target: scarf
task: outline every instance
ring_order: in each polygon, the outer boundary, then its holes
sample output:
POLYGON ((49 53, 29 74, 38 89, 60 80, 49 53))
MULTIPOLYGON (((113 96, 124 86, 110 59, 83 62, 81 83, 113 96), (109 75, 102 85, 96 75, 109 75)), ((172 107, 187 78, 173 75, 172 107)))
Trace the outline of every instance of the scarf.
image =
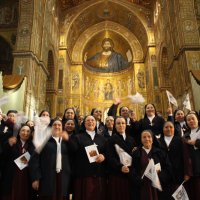
POLYGON ((56 163, 56 172, 59 173, 62 169, 62 159, 61 148, 61 144, 62 138, 57 137, 53 137, 56 142, 57 146, 57 150, 56 163))

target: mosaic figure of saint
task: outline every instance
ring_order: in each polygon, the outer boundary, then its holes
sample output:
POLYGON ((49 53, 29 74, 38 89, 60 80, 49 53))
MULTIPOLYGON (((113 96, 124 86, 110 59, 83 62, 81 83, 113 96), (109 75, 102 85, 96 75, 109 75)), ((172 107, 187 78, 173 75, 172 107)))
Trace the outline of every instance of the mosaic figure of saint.
POLYGON ((120 53, 114 51, 114 44, 111 38, 105 38, 102 42, 102 51, 89 58, 86 59, 86 65, 91 69, 100 72, 117 72, 124 69, 128 67, 130 63, 129 63, 127 59, 123 57, 120 53))

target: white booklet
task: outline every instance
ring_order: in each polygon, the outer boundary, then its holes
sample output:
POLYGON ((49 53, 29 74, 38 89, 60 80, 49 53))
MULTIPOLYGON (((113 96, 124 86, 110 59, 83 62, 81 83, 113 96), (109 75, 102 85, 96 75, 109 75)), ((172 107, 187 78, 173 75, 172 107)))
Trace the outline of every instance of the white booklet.
POLYGON ((161 171, 161 167, 160 163, 156 163, 158 164, 155 164, 155 167, 156 171, 161 171))
POLYGON ((96 159, 99 154, 97 147, 97 146, 95 143, 94 145, 86 146, 85 149, 90 163, 96 162, 96 159))
POLYGON ((132 158, 128 153, 123 150, 125 149, 123 149, 117 144, 115 144, 115 148, 117 153, 118 154, 120 159, 120 163, 124 165, 125 166, 131 166, 132 164, 132 158))
POLYGON ((30 155, 29 152, 27 152, 25 153, 16 159, 14 161, 20 170, 21 170, 28 166, 28 163, 30 159, 30 155))

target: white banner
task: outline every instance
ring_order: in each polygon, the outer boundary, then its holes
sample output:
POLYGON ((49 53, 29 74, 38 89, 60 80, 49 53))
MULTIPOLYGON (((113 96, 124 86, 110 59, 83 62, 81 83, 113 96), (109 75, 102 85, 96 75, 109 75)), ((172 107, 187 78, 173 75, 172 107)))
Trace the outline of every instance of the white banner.
POLYGON ((183 103, 184 107, 185 108, 191 111, 191 105, 190 101, 189 94, 187 94, 185 99, 183 103))
POLYGON ((119 156, 121 164, 123 164, 125 166, 131 166, 132 164, 132 158, 128 153, 123 150, 125 149, 122 149, 119 145, 115 144, 115 148, 117 153, 119 156))
POLYGON ((178 107, 177 101, 171 93, 167 90, 166 91, 169 103, 171 103, 177 107, 178 107))
POLYGON ((156 188, 161 191, 162 191, 162 189, 158 175, 156 169, 154 162, 154 161, 152 158, 149 162, 149 163, 142 177, 143 178, 145 176, 151 180, 152 182, 152 186, 156 188))
POLYGON ((172 197, 176 200, 189 200, 189 198, 185 189, 183 185, 181 184, 178 188, 173 194, 172 197))

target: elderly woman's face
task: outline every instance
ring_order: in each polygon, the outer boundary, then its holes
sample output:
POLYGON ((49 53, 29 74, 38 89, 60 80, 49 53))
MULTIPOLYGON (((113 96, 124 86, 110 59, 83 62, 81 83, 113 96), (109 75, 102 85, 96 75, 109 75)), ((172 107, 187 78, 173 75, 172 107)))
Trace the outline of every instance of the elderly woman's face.
POLYGON ((90 131, 94 131, 96 126, 96 121, 94 117, 92 116, 88 116, 87 118, 86 116, 85 122, 85 126, 86 130, 90 131))
POLYGON ((184 112, 182 110, 178 110, 175 115, 175 119, 179 122, 185 121, 184 120, 184 116, 185 118, 184 112))
POLYGON ((144 131, 141 136, 141 141, 144 147, 148 149, 150 149, 152 147, 153 139, 151 133, 147 131, 144 131))
POLYGON ((186 119, 187 123, 190 128, 190 129, 194 129, 198 127, 198 120, 195 114, 191 114, 187 115, 186 119))
POLYGON ((102 115, 102 111, 98 109, 95 109, 94 113, 93 114, 94 118, 99 121, 100 119, 101 121, 102 115))
POLYGON ((106 122, 105 122, 108 129, 113 129, 114 123, 114 118, 111 116, 110 116, 106 118, 106 122))
POLYGON ((52 135, 55 137, 60 137, 62 132, 62 125, 61 121, 56 120, 53 124, 52 127, 52 135))
POLYGON ((124 118, 117 118, 115 122, 115 127, 118 133, 121 134, 125 133, 126 126, 126 122, 124 118))
POLYGON ((166 122, 163 128, 163 131, 164 135, 169 137, 174 135, 174 125, 170 122, 166 122))

